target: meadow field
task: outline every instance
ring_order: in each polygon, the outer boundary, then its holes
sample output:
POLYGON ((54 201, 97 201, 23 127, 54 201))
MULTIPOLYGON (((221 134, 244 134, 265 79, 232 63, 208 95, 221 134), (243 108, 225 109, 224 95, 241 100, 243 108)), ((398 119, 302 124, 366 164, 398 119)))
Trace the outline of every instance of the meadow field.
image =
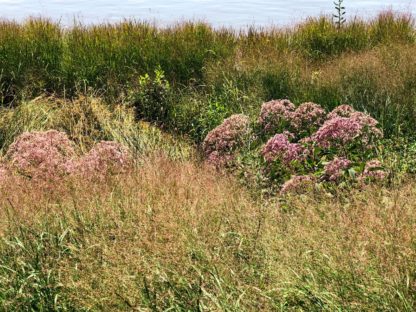
POLYGON ((287 28, 251 28, 246 31, 214 28, 204 23, 186 22, 164 27, 129 19, 118 24, 84 25, 76 21, 69 29, 47 19, 29 19, 23 23, 0 20, 0 311, 415 311, 416 305, 416 30, 412 17, 385 12, 372 20, 353 19, 340 26, 327 17, 313 18, 287 28))

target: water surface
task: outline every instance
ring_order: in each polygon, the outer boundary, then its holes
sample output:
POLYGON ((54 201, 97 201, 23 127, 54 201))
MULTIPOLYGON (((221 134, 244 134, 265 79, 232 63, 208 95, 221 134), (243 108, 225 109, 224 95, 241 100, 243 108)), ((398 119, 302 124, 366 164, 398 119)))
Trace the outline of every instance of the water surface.
MULTIPOLYGON (((71 25, 75 18, 85 23, 115 22, 127 18, 132 18, 151 21, 161 25, 165 25, 183 20, 202 20, 211 23, 215 26, 224 26, 237 28, 252 25, 262 26, 273 25, 285 26, 301 21, 307 17, 333 13, 333 0, 185 0, 100 0, 96 1, 92 0, 0 0, 0 17, 23 20, 29 16, 46 16, 60 21, 64 25, 71 25)), ((382 10, 391 9, 396 12, 416 14, 416 0, 345 0, 348 16, 351 18, 356 15, 367 18, 373 16, 382 10)))

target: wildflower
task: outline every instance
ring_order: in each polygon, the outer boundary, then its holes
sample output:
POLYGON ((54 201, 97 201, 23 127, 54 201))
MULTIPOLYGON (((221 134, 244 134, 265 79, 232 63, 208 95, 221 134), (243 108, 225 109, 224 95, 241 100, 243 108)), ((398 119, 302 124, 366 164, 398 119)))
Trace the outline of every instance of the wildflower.
POLYGON ((326 112, 320 105, 310 102, 306 103, 302 103, 296 110, 296 111, 290 114, 290 123, 292 127, 298 131, 303 130, 309 129, 315 127, 319 127, 323 123, 325 116, 326 112))
POLYGON ((102 178, 109 174, 118 174, 126 171, 131 162, 131 156, 127 148, 117 142, 109 141, 101 141, 94 146, 88 153, 81 158, 76 166, 76 171, 88 178, 98 177, 102 178))
POLYGON ((247 116, 240 114, 236 114, 224 120, 224 122, 220 125, 208 133, 202 145, 203 150, 206 157, 213 165, 217 160, 221 160, 231 159, 229 156, 240 146, 244 143, 244 139, 249 132, 249 119, 247 116))
POLYGON ((291 134, 286 132, 281 134, 278 134, 271 138, 265 145, 262 150, 262 154, 267 162, 272 162, 276 160, 281 160, 285 164, 289 164, 293 161, 298 160, 303 160, 305 157, 305 150, 300 144, 296 143, 290 143, 289 138, 291 134))
POLYGON ((324 169, 325 171, 325 175, 328 179, 330 181, 335 181, 339 180, 342 176, 343 174, 343 170, 344 170, 350 167, 351 163, 351 161, 345 158, 340 158, 336 157, 330 162, 326 165, 324 169))
POLYGON ((366 142, 369 142, 370 138, 370 136, 375 136, 373 137, 379 138, 383 137, 383 134, 381 130, 377 128, 378 122, 378 121, 367 114, 360 112, 353 112, 350 117, 351 119, 356 121, 360 124, 362 128, 362 132, 365 134, 364 138, 366 142))
MULTIPOLYGON (((346 145, 355 141, 367 146, 373 138, 381 138, 383 135, 381 130, 377 128, 378 123, 377 120, 366 114, 361 112, 351 112, 349 117, 342 117, 336 116, 329 119, 322 125, 314 135, 313 138, 321 147, 325 147, 346 145)), ((345 109, 344 112, 348 110, 349 109, 345 109)))
POLYGON ((378 160, 371 160, 366 163, 364 170, 362 174, 361 179, 368 180, 368 179, 382 181, 380 180, 384 180, 387 176, 387 174, 383 169, 382 163, 378 160))
POLYGON ((11 168, 23 175, 35 179, 47 180, 54 179, 68 173, 68 162, 76 156, 72 143, 65 133, 53 130, 42 132, 27 132, 20 135, 10 146, 6 154, 6 158, 10 161, 11 168))
POLYGON ((281 126, 282 122, 289 121, 291 117, 291 113, 295 110, 295 105, 288 100, 271 100, 273 101, 266 102, 262 104, 259 120, 259 122, 262 126, 265 131, 269 133, 276 131, 281 126))
POLYGON ((317 144, 322 147, 328 148, 332 146, 342 146, 350 143, 360 136, 362 128, 361 124, 357 120, 349 118, 343 117, 334 117, 334 118, 327 120, 318 130, 312 137, 317 144))
POLYGON ((280 192, 281 196, 289 193, 301 193, 305 191, 307 189, 312 187, 315 183, 315 177, 311 176, 293 176, 290 180, 286 181, 282 186, 280 192))
POLYGON ((337 107, 333 110, 327 115, 327 119, 331 119, 337 117, 346 117, 346 118, 350 117, 352 113, 356 112, 355 109, 348 105, 344 104, 337 107))

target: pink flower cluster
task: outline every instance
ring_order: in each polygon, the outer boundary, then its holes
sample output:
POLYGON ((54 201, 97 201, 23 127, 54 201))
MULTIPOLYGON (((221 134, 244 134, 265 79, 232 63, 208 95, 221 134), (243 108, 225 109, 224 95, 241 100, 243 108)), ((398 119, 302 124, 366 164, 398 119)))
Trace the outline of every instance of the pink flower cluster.
POLYGON ((131 163, 131 157, 127 148, 117 142, 109 141, 101 141, 94 146, 87 154, 80 158, 75 166, 75 172, 84 176, 85 177, 98 177, 103 178, 109 174, 117 174, 125 172, 131 163))
POLYGON ((342 177, 343 173, 344 170, 349 168, 351 165, 351 161, 345 158, 340 158, 336 157, 330 162, 326 165, 324 169, 325 175, 329 181, 337 181, 342 177))
POLYGON ((355 109, 348 105, 344 104, 339 106, 338 106, 327 115, 327 119, 331 119, 337 117, 343 117, 347 118, 351 116, 352 113, 356 112, 355 109))
POLYGON ((266 133, 276 133, 285 121, 290 127, 297 131, 313 127, 320 126, 323 122, 325 118, 326 112, 320 105, 310 102, 301 104, 298 108, 288 100, 273 100, 262 104, 259 120, 260 125, 261 125, 266 133))
POLYGON ((360 112, 355 112, 351 114, 350 118, 355 121, 359 123, 361 127, 361 131, 363 134, 363 139, 365 143, 369 142, 372 136, 376 138, 382 138, 383 134, 381 130, 377 128, 378 124, 378 121, 367 114, 360 112))
POLYGON ((207 163, 213 165, 218 168, 223 167, 232 162, 234 158, 234 155, 228 154, 222 154, 216 151, 210 153, 206 160, 207 160, 207 163))
POLYGON ((210 163, 216 165, 221 165, 232 159, 233 152, 244 143, 244 139, 249 132, 249 119, 247 116, 240 114, 236 114, 224 120, 224 122, 220 125, 208 133, 202 145, 205 156, 210 163))
POLYGON ((276 133, 280 126, 282 122, 286 121, 290 121, 291 115, 295 109, 295 105, 288 100, 284 99, 282 100, 274 100, 267 102, 263 103, 261 109, 260 113, 259 122, 262 126, 265 131, 269 133, 276 133))
POLYGON ((289 193, 300 193, 309 187, 310 189, 315 183, 315 177, 311 176, 293 176, 290 180, 286 181, 281 188, 280 192, 281 196, 289 193))
POLYGON ((69 139, 65 133, 53 130, 42 132, 29 132, 21 134, 10 147, 5 156, 7 163, 0 167, 0 179, 9 175, 13 172, 36 181, 55 181, 55 180, 71 174, 89 177, 104 176, 108 174, 119 173, 123 172, 131 162, 130 153, 125 147, 115 142, 103 141, 97 144, 85 155, 79 158, 75 152, 73 144, 69 139))
POLYGON ((10 162, 10 166, 12 170, 16 171, 20 174, 35 179, 48 180, 53 179, 68 173, 71 168, 71 160, 76 156, 73 145, 65 133, 53 130, 42 132, 28 132, 24 133, 17 138, 13 144, 11 144, 6 154, 6 159, 10 162))
POLYGON ((359 136, 361 130, 361 126, 358 122, 345 117, 334 117, 334 118, 327 120, 323 125, 312 137, 313 141, 315 141, 319 146, 323 147, 328 148, 332 146, 342 146, 347 144, 351 142, 359 136))
POLYGON ((298 160, 303 160, 305 157, 306 151, 300 144, 296 143, 291 143, 288 139, 294 136, 287 132, 281 134, 277 134, 268 141, 262 149, 262 153, 264 157, 267 162, 272 162, 276 160, 280 160, 285 164, 289 164, 293 161, 298 160))
POLYGON ((381 162, 378 160, 371 160, 366 163, 363 173, 361 178, 366 180, 367 179, 377 180, 379 181, 383 180, 387 177, 387 173, 383 170, 383 166, 381 162))
POLYGON ((368 115, 360 112, 354 112, 348 117, 341 117, 337 116, 327 120, 312 137, 312 138, 319 146, 327 148, 334 146, 344 146, 358 139, 363 144, 368 144, 372 138, 382 138, 382 132, 376 127, 378 123, 375 119, 368 115))
POLYGON ((309 129, 312 127, 317 127, 321 126, 325 118, 326 113, 324 109, 320 105, 310 102, 306 103, 302 103, 294 112, 290 114, 290 123, 293 128, 298 131, 304 129, 309 129))

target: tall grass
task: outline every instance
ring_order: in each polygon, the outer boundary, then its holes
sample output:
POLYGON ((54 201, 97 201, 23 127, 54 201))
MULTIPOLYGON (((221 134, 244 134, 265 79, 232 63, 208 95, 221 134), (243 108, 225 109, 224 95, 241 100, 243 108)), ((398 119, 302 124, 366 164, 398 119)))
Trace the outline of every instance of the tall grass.
POLYGON ((71 101, 49 97, 40 97, 31 101, 23 102, 16 108, 0 108, 0 155, 5 153, 12 142, 23 132, 44 131, 52 129, 65 132, 71 140, 75 142, 80 152, 84 152, 90 149, 94 143, 104 140, 116 141, 129 148, 136 157, 143 157, 157 150, 174 159, 192 159, 194 155, 192 144, 178 137, 174 138, 148 123, 136 121, 134 110, 123 105, 115 105, 111 106, 104 104, 100 99, 82 96, 71 101))
POLYGON ((162 28, 145 22, 131 20, 118 23, 87 26, 77 22, 70 29, 63 29, 59 24, 43 19, 31 19, 24 23, 5 21, 0 22, 0 95, 3 105, 18 105, 19 101, 48 93, 63 97, 73 97, 81 92, 87 93, 92 90, 110 102, 121 102, 137 87, 139 76, 154 73, 155 69, 161 68, 172 87, 173 94, 163 106, 169 106, 170 113, 163 122, 166 126, 187 134, 192 123, 193 138, 199 139, 215 124, 200 122, 207 113, 206 104, 211 107, 223 107, 227 114, 244 111, 254 112, 263 101, 273 98, 289 97, 294 101, 316 101, 328 108, 346 101, 375 115, 383 121, 387 135, 405 131, 412 134, 414 122, 414 64, 410 51, 414 49, 415 30, 412 17, 385 12, 369 22, 354 18, 339 28, 327 17, 311 19, 287 29, 271 28, 251 28, 246 32, 227 29, 215 29, 205 23, 187 22, 162 28), (394 88, 382 80, 387 76, 394 88), (373 64, 381 64, 373 67, 366 63, 370 59, 373 64))
POLYGON ((346 310, 369 311, 412 311, 415 307, 415 219, 414 202, 416 191, 413 181, 403 185, 400 190, 372 188, 351 193, 349 197, 331 198, 318 194, 293 197, 279 204, 251 198, 233 179, 192 163, 170 161, 165 158, 150 157, 137 170, 99 184, 89 184, 79 180, 68 180, 45 192, 28 182, 15 184, 11 182, 1 186, 0 305, 5 310, 110 310, 114 311, 151 310, 292 311, 337 311, 346 310))

